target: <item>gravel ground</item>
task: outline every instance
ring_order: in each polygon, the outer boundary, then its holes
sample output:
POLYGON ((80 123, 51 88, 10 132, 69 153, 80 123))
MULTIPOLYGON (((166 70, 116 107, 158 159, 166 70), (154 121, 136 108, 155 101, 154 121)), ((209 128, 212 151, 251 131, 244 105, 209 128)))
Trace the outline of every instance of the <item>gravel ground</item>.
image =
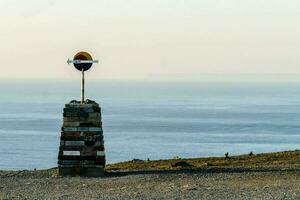
POLYGON ((184 173, 180 172, 176 173, 152 173, 148 174, 138 173, 132 174, 128 173, 120 174, 111 174, 103 178, 60 177, 58 177, 55 169, 40 171, 20 171, 18 172, 0 171, 0 199, 101 199, 224 199, 300 199, 300 171, 284 171, 262 172, 202 173, 184 173))

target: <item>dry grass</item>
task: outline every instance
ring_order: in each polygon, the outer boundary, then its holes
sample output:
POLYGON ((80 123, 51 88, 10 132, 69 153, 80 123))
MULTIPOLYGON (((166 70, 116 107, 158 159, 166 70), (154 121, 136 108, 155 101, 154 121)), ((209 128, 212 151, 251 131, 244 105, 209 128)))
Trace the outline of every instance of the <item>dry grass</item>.
POLYGON ((160 170, 166 170, 191 169, 196 169, 219 168, 233 168, 262 169, 295 169, 300 168, 300 149, 295 151, 290 151, 282 152, 247 155, 233 156, 228 158, 222 157, 199 158, 183 159, 158 160, 152 161, 130 161, 107 165, 106 167, 106 171, 121 171, 160 170), (185 162, 191 165, 190 167, 175 167, 174 164, 181 161, 185 162))

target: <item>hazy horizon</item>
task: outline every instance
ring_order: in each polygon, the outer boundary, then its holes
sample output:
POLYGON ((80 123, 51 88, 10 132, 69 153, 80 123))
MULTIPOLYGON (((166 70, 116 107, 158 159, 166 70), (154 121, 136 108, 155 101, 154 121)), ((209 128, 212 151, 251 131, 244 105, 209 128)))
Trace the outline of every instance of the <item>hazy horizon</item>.
POLYGON ((300 59, 298 55, 300 48, 299 1, 249 0, 242 1, 236 0, 207 0, 201 1, 191 0, 187 1, 179 0, 174 1, 164 0, 132 0, 124 2, 119 0, 101 1, 92 0, 88 2, 80 1, 37 0, 19 1, 0 1, 1 10, 0 19, 3 29, 0 30, 1 46, 0 50, 1 66, 0 78, 27 79, 77 79, 80 75, 73 67, 66 64, 67 59, 72 57, 78 51, 84 50, 90 52, 94 58, 100 60, 100 64, 95 65, 87 74, 88 79, 111 80, 177 80, 200 81, 298 81, 300 59))
MULTIPOLYGON (((150 77, 128 78, 104 78, 98 78, 87 74, 85 76, 87 85, 90 81, 93 82, 117 82, 137 82, 160 83, 195 83, 206 83, 210 84, 219 83, 243 83, 256 84, 254 83, 263 84, 269 84, 276 83, 274 84, 287 83, 300 83, 300 74, 264 74, 260 75, 246 74, 233 75, 213 74, 204 74, 196 76, 184 77, 176 76, 178 77, 150 77)), ((58 81, 77 82, 79 83, 80 79, 80 72, 72 77, 68 76, 69 77, 0 77, 0 81, 9 82, 22 82, 26 81, 35 82, 48 82, 58 81)))

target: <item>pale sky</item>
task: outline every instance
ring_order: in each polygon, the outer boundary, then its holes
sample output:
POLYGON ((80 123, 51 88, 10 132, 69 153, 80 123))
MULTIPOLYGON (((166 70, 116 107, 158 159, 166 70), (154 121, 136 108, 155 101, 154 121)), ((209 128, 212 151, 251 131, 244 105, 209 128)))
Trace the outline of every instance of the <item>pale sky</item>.
POLYGON ((75 53, 82 50, 90 52, 94 58, 100 60, 100 64, 94 65, 92 70, 88 72, 87 76, 93 79, 119 79, 124 80, 149 79, 176 79, 199 80, 205 76, 220 79, 228 77, 258 77, 263 79, 273 77, 287 77, 300 78, 300 0, 294 0, 90 0, 86 1, 82 0, 0 0, 0 40, 1 78, 78 78, 79 74, 73 67, 66 64, 67 58, 72 58, 75 53))

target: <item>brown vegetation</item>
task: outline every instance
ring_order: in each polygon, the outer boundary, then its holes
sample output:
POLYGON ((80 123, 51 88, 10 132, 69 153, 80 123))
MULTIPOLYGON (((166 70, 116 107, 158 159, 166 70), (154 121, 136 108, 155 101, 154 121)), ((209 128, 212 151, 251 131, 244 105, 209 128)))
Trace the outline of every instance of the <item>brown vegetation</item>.
POLYGON ((179 158, 167 160, 143 161, 130 161, 107 165, 106 167, 106 171, 124 171, 157 170, 167 170, 190 169, 200 169, 214 168, 218 169, 227 168, 235 168, 258 169, 293 169, 300 168, 300 149, 295 151, 291 151, 271 153, 255 154, 251 153, 247 155, 234 156, 226 157, 228 158, 222 157, 196 158, 184 159, 179 158), (177 163, 181 163, 181 165, 176 164, 177 163), (182 165, 184 161, 185 165, 182 165))

